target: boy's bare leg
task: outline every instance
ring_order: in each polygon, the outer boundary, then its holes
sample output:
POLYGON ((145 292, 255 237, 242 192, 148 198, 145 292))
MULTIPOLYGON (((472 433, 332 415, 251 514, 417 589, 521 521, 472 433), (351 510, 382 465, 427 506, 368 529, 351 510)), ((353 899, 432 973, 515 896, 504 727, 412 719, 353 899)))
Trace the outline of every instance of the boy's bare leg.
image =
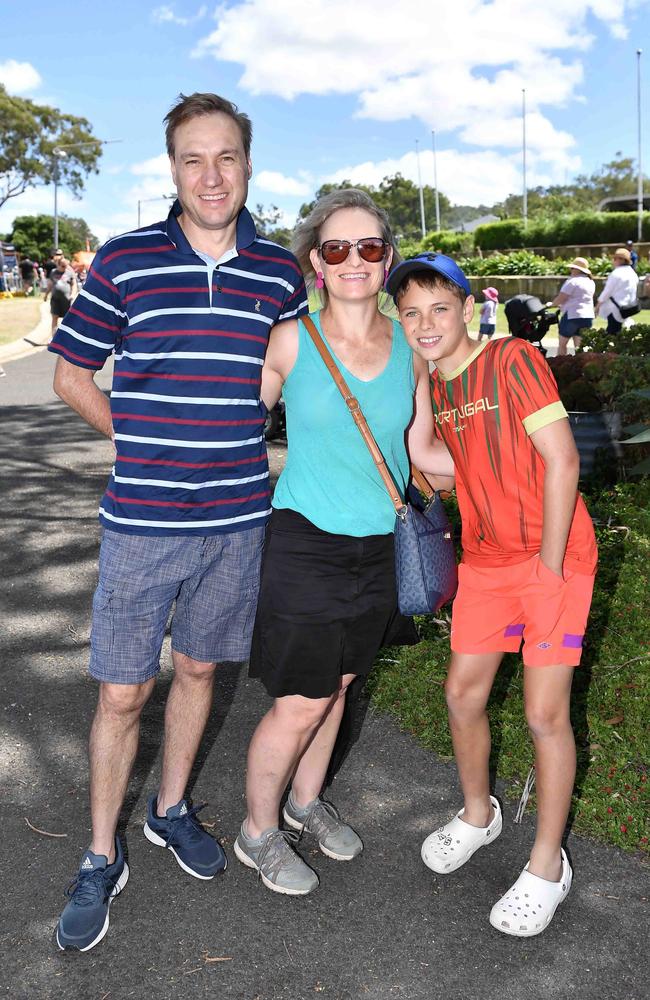
POLYGON ((570 695, 574 668, 565 665, 543 667, 524 667, 524 696, 526 717, 535 748, 537 807, 538 816, 536 837, 530 858, 529 871, 551 881, 557 881, 561 875, 561 862, 560 849, 570 807, 575 777, 576 761, 575 739, 570 721, 570 695))
POLYGON ((463 654, 452 652, 448 675, 445 688, 453 746, 464 798, 465 811, 462 818, 465 822, 478 827, 486 827, 493 817, 493 808, 490 799, 489 776, 489 760, 491 744, 489 723, 486 707, 495 676, 503 656, 501 652, 481 654, 463 654))

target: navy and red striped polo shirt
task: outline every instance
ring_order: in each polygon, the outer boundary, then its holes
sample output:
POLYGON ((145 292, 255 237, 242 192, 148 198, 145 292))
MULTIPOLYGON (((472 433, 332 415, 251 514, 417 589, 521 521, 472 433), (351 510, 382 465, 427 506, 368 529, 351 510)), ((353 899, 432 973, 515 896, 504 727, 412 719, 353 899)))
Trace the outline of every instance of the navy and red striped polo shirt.
POLYGON ((270 512, 269 472, 263 431, 266 409, 260 399, 261 370, 272 325, 308 313, 303 276, 294 258, 286 249, 258 237, 249 211, 242 209, 237 222, 236 247, 212 267, 192 249, 177 219, 182 207, 176 201, 166 221, 109 240, 96 255, 83 288, 61 324, 49 348, 72 364, 98 371, 114 352, 111 408, 117 456, 100 509, 100 520, 105 527, 123 533, 155 535, 212 534, 242 530, 264 524, 270 512))

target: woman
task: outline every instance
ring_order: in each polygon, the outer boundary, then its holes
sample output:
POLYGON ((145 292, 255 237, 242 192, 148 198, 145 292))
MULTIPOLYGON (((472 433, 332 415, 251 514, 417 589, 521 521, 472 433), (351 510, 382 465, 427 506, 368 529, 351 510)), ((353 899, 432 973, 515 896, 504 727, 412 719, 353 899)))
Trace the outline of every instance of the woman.
POLYGON ((78 291, 75 273, 67 258, 62 254, 58 254, 55 258, 55 267, 51 270, 48 281, 48 288, 50 292, 51 332, 51 338, 55 334, 61 319, 64 318, 70 306, 78 291))
MULTIPOLYGON (((290 828, 315 834, 322 852, 335 860, 350 861, 364 849, 360 838, 320 796, 344 708, 347 688, 354 678, 368 673, 396 611, 393 526, 394 509, 369 452, 333 380, 301 321, 287 321, 273 329, 263 372, 262 397, 270 409, 283 392, 286 409, 288 446, 287 463, 276 487, 267 540, 249 675, 260 677, 275 703, 258 725, 249 748, 247 782, 248 813, 233 848, 240 861, 259 871, 263 883, 275 892, 302 896, 318 886, 316 874, 292 848, 299 835, 279 829, 279 804, 290 779, 292 787, 282 816, 290 828)), ((428 472, 452 476, 454 467, 443 444, 433 445, 433 422, 426 365, 411 355, 399 324, 378 311, 378 296, 396 255, 386 217, 365 193, 350 188, 322 198, 296 232, 294 250, 308 280, 314 278, 324 297, 324 308, 313 317, 359 403, 398 485, 404 491, 409 477, 406 437, 413 460, 428 472)))
POLYGON ((631 266, 631 254, 626 248, 618 248, 613 255, 613 262, 614 268, 608 277, 605 285, 597 301, 596 314, 607 319, 607 333, 612 334, 617 334, 621 331, 623 324, 623 317, 619 308, 631 305, 636 301, 639 277, 631 266))
POLYGON ((581 330, 591 328, 595 316, 593 299, 595 290, 595 283, 592 277, 588 262, 585 258, 577 257, 569 266, 570 277, 564 282, 552 305, 560 307, 562 313, 559 325, 559 337, 558 356, 568 354, 568 342, 573 339, 574 349, 577 353, 581 343, 581 330))

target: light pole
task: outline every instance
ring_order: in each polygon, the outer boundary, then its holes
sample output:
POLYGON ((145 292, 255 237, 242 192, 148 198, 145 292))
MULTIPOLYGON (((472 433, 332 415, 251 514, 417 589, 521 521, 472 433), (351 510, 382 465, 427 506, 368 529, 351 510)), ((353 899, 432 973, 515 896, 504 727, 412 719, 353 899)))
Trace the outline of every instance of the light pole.
POLYGON ((523 199, 522 212, 524 229, 527 229, 527 187, 526 142, 526 91, 524 87, 522 90, 522 158, 523 180, 523 199))
POLYGON ((155 197, 140 199, 137 202, 137 227, 140 228, 141 222, 141 204, 151 202, 162 200, 174 200, 176 196, 172 194, 170 195, 163 195, 155 197))
POLYGON ((637 242, 641 242, 643 234, 643 211, 644 205, 643 182, 642 153, 642 129, 641 106, 641 60, 642 50, 638 48, 636 52, 637 58, 637 117, 638 139, 638 168, 637 191, 637 210, 638 214, 637 227, 637 242))
POLYGON ((434 178, 435 200, 436 224, 436 231, 440 232, 440 209, 439 194, 437 176, 437 162, 435 136, 435 131, 432 129, 432 144, 433 158, 434 178))
POLYGON ((59 161, 67 157, 66 149, 76 149, 99 146, 123 141, 121 139, 109 140, 101 140, 97 139, 86 142, 60 144, 54 147, 52 151, 54 158, 53 178, 54 186, 54 249, 58 249, 59 233, 58 196, 59 174, 59 161))
POLYGON ((421 222, 422 238, 426 238, 426 227, 424 203, 423 191, 420 165, 419 140, 415 139, 418 177, 421 222))

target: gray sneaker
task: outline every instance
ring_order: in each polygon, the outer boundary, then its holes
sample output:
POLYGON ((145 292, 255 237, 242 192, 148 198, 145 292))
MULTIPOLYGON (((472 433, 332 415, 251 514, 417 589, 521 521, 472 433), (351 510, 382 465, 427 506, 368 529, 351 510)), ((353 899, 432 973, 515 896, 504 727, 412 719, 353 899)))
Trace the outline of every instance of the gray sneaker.
POLYGON ((298 835, 275 828, 266 829, 260 837, 255 839, 247 836, 243 824, 234 844, 234 854, 246 866, 257 870, 264 885, 275 892, 291 895, 305 895, 317 888, 319 880, 316 874, 293 849, 292 844, 298 841, 298 835))
POLYGON ((318 838, 319 848, 327 856, 338 861, 350 861, 363 851, 363 843, 355 831, 341 820, 335 807, 330 803, 318 798, 304 808, 297 807, 290 792, 283 814, 285 822, 291 827, 301 832, 305 830, 313 834, 318 838))

